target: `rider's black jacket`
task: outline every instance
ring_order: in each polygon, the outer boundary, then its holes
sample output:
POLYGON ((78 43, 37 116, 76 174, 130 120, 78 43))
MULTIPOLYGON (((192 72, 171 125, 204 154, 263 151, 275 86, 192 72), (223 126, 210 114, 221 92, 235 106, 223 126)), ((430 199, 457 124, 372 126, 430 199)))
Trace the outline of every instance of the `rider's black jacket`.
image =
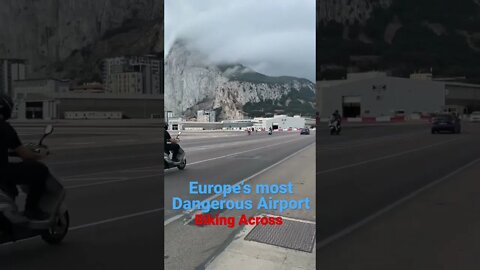
POLYGON ((168 144, 167 143, 171 138, 171 137, 167 130, 165 130, 164 133, 164 145, 168 144))
POLYGON ((9 149, 13 150, 17 148, 22 145, 17 133, 11 125, 7 122, 3 120, 0 120, 0 168, 4 168, 8 166, 8 153, 9 149))

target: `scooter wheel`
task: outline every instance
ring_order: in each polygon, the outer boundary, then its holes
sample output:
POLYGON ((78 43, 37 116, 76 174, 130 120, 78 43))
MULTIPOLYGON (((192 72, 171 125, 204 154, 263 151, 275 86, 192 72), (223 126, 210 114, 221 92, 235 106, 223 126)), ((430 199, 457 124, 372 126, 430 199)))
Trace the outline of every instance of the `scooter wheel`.
POLYGON ((186 159, 184 159, 181 163, 181 164, 176 167, 180 170, 184 170, 186 166, 186 159))
POLYGON ((69 228, 69 214, 67 210, 63 215, 57 217, 54 224, 53 224, 51 228, 45 231, 41 234, 42 239, 49 244, 58 244, 63 240, 67 233, 69 228))

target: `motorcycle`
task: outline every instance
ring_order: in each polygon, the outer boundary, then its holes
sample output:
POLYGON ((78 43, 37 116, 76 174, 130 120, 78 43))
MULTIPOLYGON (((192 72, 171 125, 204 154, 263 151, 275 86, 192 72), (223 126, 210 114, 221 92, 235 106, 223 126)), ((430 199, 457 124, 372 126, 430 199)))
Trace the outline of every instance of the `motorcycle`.
POLYGON ((330 130, 330 135, 339 135, 341 131, 341 126, 338 120, 331 119, 328 126, 330 130))
MULTIPOLYGON (((65 202, 66 192, 63 186, 54 176, 50 174, 47 179, 44 193, 41 198, 38 207, 50 217, 46 220, 31 220, 24 216, 15 202, 18 192, 17 186, 14 190, 6 190, 0 189, 0 244, 8 242, 14 242, 23 239, 39 236, 46 242, 50 244, 58 244, 63 240, 67 233, 69 228, 69 214, 65 202)), ((38 153, 42 149, 49 149, 43 144, 43 140, 49 135, 53 133, 53 127, 49 124, 45 129, 44 134, 37 145, 31 144, 26 146, 38 153)), ((21 190, 28 194, 28 187, 24 186, 20 186, 21 190)))
MULTIPOLYGON (((186 158, 184 150, 180 147, 177 155, 177 159, 181 160, 178 162, 173 161, 170 157, 170 153, 168 153, 164 152, 164 169, 168 169, 176 167, 180 170, 181 170, 185 169, 186 165, 186 158)), ((181 134, 181 132, 179 132, 176 137, 176 139, 179 143, 180 139, 179 137, 181 134)), ((170 144, 172 143, 167 143, 170 144)))
POLYGON ((272 135, 273 131, 271 130, 269 130, 268 135, 272 135))

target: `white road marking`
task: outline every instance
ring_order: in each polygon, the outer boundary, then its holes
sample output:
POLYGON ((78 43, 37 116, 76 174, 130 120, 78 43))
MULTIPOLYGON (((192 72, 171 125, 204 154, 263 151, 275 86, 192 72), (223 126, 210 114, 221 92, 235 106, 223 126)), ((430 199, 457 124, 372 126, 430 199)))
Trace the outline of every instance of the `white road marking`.
POLYGON ((136 142, 139 140, 131 139, 126 139, 122 140, 115 140, 114 142, 118 143, 131 142, 136 142))
POLYGON ((75 226, 70 228, 69 230, 72 231, 83 229, 100 225, 105 224, 132 218, 160 212, 164 210, 164 208, 156 208, 158 209, 154 209, 135 213, 127 215, 117 217, 103 220, 91 223, 75 226))
MULTIPOLYGON (((123 179, 119 179, 103 181, 94 183, 86 184, 72 185, 74 186, 67 186, 66 189, 72 189, 88 187, 107 184, 125 182, 127 181, 143 179, 163 176, 165 172, 161 172, 161 173, 142 176, 136 177, 126 177, 123 179)), ((255 151, 264 148, 278 145, 276 144, 272 145, 271 145, 239 152, 226 155, 208 159, 202 160, 195 162, 193 162, 186 166, 190 166, 206 162, 224 158, 227 157, 238 155, 243 153, 255 151)), ((135 172, 133 171, 125 171, 125 170, 122 172, 135 172)), ((287 142, 283 142, 280 144, 284 144, 287 142)))
POLYGON ((86 162, 105 161, 111 160, 128 159, 135 159, 147 157, 159 157, 160 155, 156 153, 157 154, 152 154, 146 155, 148 154, 140 155, 120 156, 93 159, 75 160, 66 161, 54 162, 49 162, 48 165, 59 165, 72 164, 86 162))
POLYGON ((83 184, 68 186, 64 187, 67 189, 74 189, 87 187, 101 185, 115 183, 125 182, 133 180, 145 179, 157 177, 161 176, 164 173, 159 173, 157 174, 147 175, 136 177, 128 177, 112 180, 103 181, 87 184, 83 184))
POLYGON ((69 143, 64 143, 67 145, 89 145, 96 144, 96 142, 73 142, 69 143))
POLYGON ((116 180, 125 180, 129 178, 124 177, 89 177, 85 178, 79 177, 78 178, 74 177, 72 178, 62 179, 62 182, 66 182, 89 181, 97 181, 116 180))
POLYGON ((359 166, 374 162, 380 161, 393 158, 412 153, 421 151, 427 149, 431 148, 451 142, 459 140, 461 138, 456 138, 454 139, 453 139, 425 146, 409 150, 397 153, 384 156, 367 160, 360 162, 347 165, 329 169, 317 172, 316 176, 317 175, 325 174, 341 170, 359 166))
POLYGON ((246 153, 255 151, 279 145, 284 145, 290 142, 297 141, 301 139, 293 139, 295 140, 290 140, 275 144, 268 145, 256 148, 243 151, 229 154, 212 158, 207 159, 194 162, 186 165, 193 165, 202 163, 219 159, 221 159, 246 153))
MULTIPOLYGON (((232 186, 236 186, 249 181, 261 174, 277 166, 291 158, 301 152, 304 151, 316 143, 312 143, 307 146, 293 153, 271 165, 246 178, 239 181, 232 186)), ((186 211, 182 214, 180 214, 170 218, 166 221, 164 222, 164 226, 166 226, 171 223, 183 217, 192 213, 193 212, 199 210, 197 209, 193 209, 191 210, 186 211)), ((215 194, 204 200, 202 201, 210 201, 220 196, 223 196, 223 194, 215 194)), ((184 223, 188 223, 192 220, 191 219, 188 221, 184 223)))
MULTIPOLYGON (((164 210, 164 208, 158 208, 156 209, 148 210, 135 213, 127 215, 107 219, 85 224, 72 227, 68 228, 70 232, 96 226, 114 222, 133 218, 146 215, 153 214, 160 212, 164 210)), ((27 238, 15 241, 16 242, 9 242, 2 244, 0 244, 0 247, 28 241, 39 238, 39 236, 35 236, 33 237, 27 238)))
POLYGON ((320 145, 317 147, 321 150, 339 150, 348 149, 370 145, 382 143, 394 139, 406 139, 414 137, 421 133, 411 133, 413 134, 399 135, 387 136, 368 139, 360 140, 356 140, 348 142, 337 143, 326 145, 320 145))
POLYGON ((152 169, 159 168, 156 170, 160 170, 160 165, 154 165, 156 166, 138 167, 140 168, 128 169, 118 170, 110 171, 96 172, 94 173, 80 174, 68 176, 63 177, 66 178, 70 178, 81 177, 98 175, 107 174, 122 173, 135 172, 136 170, 143 169, 152 169))
POLYGON ((385 207, 373 214, 365 218, 358 222, 351 225, 339 232, 325 239, 318 243, 316 248, 319 249, 324 247, 340 238, 345 236, 351 233, 357 229, 365 225, 375 219, 399 206, 409 200, 415 197, 421 193, 441 183, 455 175, 476 164, 480 162, 480 158, 479 158, 467 164, 442 177, 414 191, 408 195, 400 199, 385 207))

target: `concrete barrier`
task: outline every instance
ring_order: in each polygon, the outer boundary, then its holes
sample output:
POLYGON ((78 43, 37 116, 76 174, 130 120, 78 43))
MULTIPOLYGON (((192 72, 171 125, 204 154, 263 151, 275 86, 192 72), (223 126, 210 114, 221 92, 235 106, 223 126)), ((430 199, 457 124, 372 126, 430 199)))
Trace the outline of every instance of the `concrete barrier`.
POLYGON ((380 117, 376 117, 376 122, 389 122, 391 121, 391 117, 389 116, 378 116, 380 117))
POLYGON ((362 122, 362 118, 361 117, 358 117, 354 118, 346 118, 346 122, 362 122))

